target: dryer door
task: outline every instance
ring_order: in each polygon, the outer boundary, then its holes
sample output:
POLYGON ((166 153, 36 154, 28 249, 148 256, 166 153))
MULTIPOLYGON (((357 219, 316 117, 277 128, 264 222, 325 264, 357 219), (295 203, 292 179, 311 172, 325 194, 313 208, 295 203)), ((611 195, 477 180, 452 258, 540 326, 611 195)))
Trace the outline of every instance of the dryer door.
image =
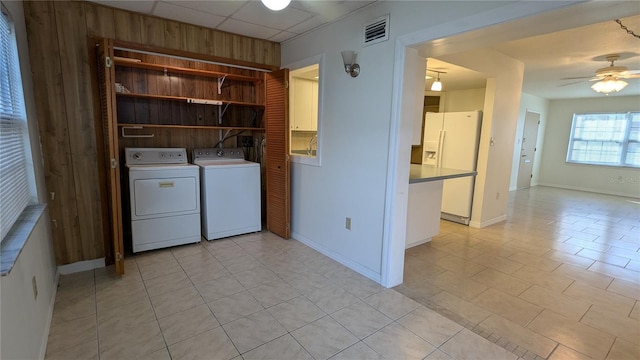
POLYGON ((147 218, 160 215, 169 215, 195 211, 199 211, 199 185, 197 177, 174 177, 170 178, 137 179, 133 181, 132 192, 132 220, 147 218))

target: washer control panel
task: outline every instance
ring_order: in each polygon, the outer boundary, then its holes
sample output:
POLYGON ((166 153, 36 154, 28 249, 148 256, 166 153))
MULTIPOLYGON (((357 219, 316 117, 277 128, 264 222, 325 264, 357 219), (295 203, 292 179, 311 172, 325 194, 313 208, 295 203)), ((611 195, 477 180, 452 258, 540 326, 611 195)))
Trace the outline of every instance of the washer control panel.
POLYGON ((193 149, 193 158, 194 162, 198 160, 244 160, 244 153, 242 148, 206 148, 202 149, 193 149))
POLYGON ((188 162, 186 148, 125 148, 125 163, 128 165, 142 165, 165 164, 187 164, 188 162))

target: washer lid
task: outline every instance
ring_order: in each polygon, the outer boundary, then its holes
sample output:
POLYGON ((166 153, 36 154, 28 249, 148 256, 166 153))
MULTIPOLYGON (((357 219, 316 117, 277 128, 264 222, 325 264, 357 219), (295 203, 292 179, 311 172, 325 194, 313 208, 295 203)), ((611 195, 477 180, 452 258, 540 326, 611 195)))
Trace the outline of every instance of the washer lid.
POLYGON ((146 171, 169 170, 189 170, 197 167, 196 165, 190 164, 154 164, 148 165, 130 164, 126 164, 130 171, 146 171))
POLYGON ((244 160, 230 159, 225 159, 221 160, 197 160, 193 163, 199 166, 205 168, 212 167, 238 167, 255 166, 259 166, 259 163, 244 160))

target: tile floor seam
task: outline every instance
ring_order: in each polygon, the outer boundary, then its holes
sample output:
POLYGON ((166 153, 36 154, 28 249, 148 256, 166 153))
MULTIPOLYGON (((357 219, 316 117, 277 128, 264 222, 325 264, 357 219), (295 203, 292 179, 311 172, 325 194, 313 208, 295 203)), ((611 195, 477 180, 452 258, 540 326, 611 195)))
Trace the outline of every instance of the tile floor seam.
MULTIPOLYGON (((420 302, 423 305, 428 308, 435 311, 441 315, 446 317, 462 326, 464 328, 466 328, 479 335, 489 341, 488 337, 493 334, 489 332, 486 336, 482 333, 484 330, 480 325, 472 322, 468 320, 463 317, 456 314, 452 319, 449 315, 449 311, 445 308, 444 312, 440 311, 444 308, 436 304, 434 308, 430 307, 430 305, 420 302)), ((510 349, 509 345, 516 345, 512 348, 514 349, 520 345, 514 343, 510 341, 505 345, 507 346, 502 346, 497 343, 500 338, 499 336, 493 343, 501 347, 510 352, 516 354, 512 349, 510 349)), ((427 300, 427 303, 434 303, 428 300, 427 300)), ((537 356, 543 357, 537 354, 535 355, 537 356)), ((544 309, 539 312, 541 313, 544 309)), ((536 317, 539 315, 537 313, 536 317)), ((535 354, 532 350, 531 352, 535 354)), ((405 295, 410 297, 409 295, 405 295)), ((443 343, 441 346, 445 344, 443 343)), ((413 300, 417 301, 416 299, 413 300)))
MULTIPOLYGON (((96 335, 97 359, 100 360, 101 355, 100 350, 100 337, 98 317, 98 309, 97 292, 96 269, 92 270, 92 275, 93 293, 95 305, 95 317, 96 329, 95 331, 96 335)), ((46 357, 46 352, 45 355, 46 357)))

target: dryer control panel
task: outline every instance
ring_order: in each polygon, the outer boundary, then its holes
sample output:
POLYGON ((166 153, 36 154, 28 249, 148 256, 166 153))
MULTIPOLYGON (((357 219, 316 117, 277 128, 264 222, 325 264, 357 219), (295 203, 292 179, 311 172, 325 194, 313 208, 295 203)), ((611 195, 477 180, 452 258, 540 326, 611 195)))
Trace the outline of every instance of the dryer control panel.
POLYGON ((125 161, 126 165, 143 165, 166 164, 187 164, 188 162, 186 148, 125 148, 125 161))
POLYGON ((225 149, 221 148, 206 148, 202 149, 193 149, 193 158, 194 162, 200 160, 244 160, 244 153, 242 148, 229 148, 225 149))

